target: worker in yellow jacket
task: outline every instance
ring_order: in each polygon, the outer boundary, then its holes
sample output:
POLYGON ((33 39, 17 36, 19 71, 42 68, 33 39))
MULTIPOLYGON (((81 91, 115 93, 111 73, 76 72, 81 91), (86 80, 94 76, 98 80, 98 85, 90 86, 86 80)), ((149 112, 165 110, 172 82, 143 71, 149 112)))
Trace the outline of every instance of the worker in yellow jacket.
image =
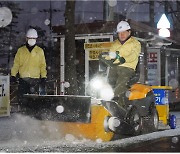
POLYGON ((21 98, 23 94, 39 94, 39 84, 41 83, 43 91, 40 92, 46 93, 45 92, 45 82, 47 77, 46 62, 44 53, 43 49, 39 47, 36 45, 36 41, 38 37, 37 31, 34 29, 29 29, 26 34, 26 44, 18 49, 17 53, 16 53, 13 66, 11 70, 11 82, 15 82, 16 80, 16 75, 19 74, 19 87, 18 85, 19 97, 21 98))
POLYGON ((128 88, 127 83, 130 79, 132 77, 135 75, 135 72, 141 50, 141 45, 139 41, 134 38, 131 34, 131 28, 128 22, 124 21, 122 21, 118 23, 117 28, 118 39, 113 42, 111 47, 110 49, 110 53, 106 60, 112 60, 110 59, 114 58, 113 65, 114 66, 110 68, 108 79, 109 77, 109 83, 113 86, 114 90, 114 94, 115 98, 119 105, 124 106, 125 106, 125 103, 123 98, 125 97, 125 93, 128 88), (116 53, 114 57, 112 56, 113 54, 111 53, 116 53))

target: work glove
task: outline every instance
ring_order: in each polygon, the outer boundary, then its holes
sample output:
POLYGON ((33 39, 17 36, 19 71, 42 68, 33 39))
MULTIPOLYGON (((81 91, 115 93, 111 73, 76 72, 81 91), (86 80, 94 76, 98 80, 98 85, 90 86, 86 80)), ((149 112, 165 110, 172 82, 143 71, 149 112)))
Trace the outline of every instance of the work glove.
POLYGON ((116 59, 117 55, 117 53, 115 52, 111 52, 113 51, 109 52, 109 57, 112 59, 116 59))
POLYGON ((108 53, 104 52, 103 51, 100 55, 99 53, 98 59, 99 57, 99 60, 105 64, 110 67, 113 67, 113 64, 114 60, 107 60, 106 61, 105 56, 108 56, 108 53))
POLYGON ((116 51, 116 60, 117 58, 120 62, 120 64, 121 64, 125 63, 125 59, 119 55, 119 51, 116 51))
POLYGON ((119 65, 125 63, 125 59, 119 55, 119 51, 115 51, 117 52, 109 52, 109 57, 112 59, 114 59, 113 64, 114 65, 119 65), (114 63, 117 59, 119 62, 118 63, 114 63))
POLYGON ((11 76, 10 79, 10 83, 12 84, 16 84, 17 82, 17 78, 15 76, 11 76))
POLYGON ((41 78, 41 79, 40 83, 45 85, 46 83, 46 78, 41 78))

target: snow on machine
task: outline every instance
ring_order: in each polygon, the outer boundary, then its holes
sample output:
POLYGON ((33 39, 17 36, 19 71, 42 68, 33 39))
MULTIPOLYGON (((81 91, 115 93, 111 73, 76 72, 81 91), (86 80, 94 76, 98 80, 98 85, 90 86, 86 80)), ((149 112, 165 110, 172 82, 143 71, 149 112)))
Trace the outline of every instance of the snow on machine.
MULTIPOLYGON (((42 120, 46 123, 50 125, 54 123, 58 124, 58 131, 65 136, 65 135, 70 134, 78 138, 85 138, 93 140, 105 141, 109 141, 113 139, 116 134, 122 135, 125 134, 138 135, 142 133, 145 127, 148 127, 150 131, 156 131, 158 128, 159 119, 155 104, 155 99, 153 91, 151 87, 147 85, 136 83, 132 79, 133 83, 129 83, 129 90, 125 93, 126 107, 124 108, 119 106, 116 101, 112 100, 108 98, 102 100, 103 91, 109 94, 113 96, 112 88, 108 85, 107 86, 107 81, 105 81, 101 73, 102 80, 100 82, 104 81, 101 88, 95 91, 90 88, 90 93, 96 95, 92 96, 86 96, 64 95, 33 95, 35 94, 28 95, 24 95, 23 102, 21 105, 22 110, 24 114, 29 115, 37 119, 42 120)), ((96 76, 90 83, 95 82, 96 89, 99 85, 98 81, 94 79, 100 79, 96 76)))

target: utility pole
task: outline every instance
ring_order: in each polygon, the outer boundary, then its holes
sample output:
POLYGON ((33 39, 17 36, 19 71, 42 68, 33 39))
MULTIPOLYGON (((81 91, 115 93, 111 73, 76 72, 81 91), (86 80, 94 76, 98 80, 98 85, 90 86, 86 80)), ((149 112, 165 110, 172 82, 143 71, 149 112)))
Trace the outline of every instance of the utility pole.
POLYGON ((164 2, 164 10, 166 17, 168 13, 168 1, 166 0, 164 2))
POLYGON ((155 14, 154 13, 154 1, 150 1, 149 4, 149 11, 150 21, 150 25, 153 27, 155 27, 154 18, 155 14))
POLYGON ((48 2, 50 2, 49 15, 50 24, 49 22, 50 36, 50 40, 49 44, 50 52, 50 65, 49 63, 50 66, 49 73, 51 76, 52 78, 52 7, 51 0, 48 2))
POLYGON ((108 1, 109 0, 104 0, 103 9, 103 20, 106 21, 113 21, 114 19, 114 8, 111 6, 109 6, 108 1))
POLYGON ((52 34, 52 5, 51 0, 50 1, 50 7, 49 14, 50 18, 49 16, 50 20, 50 25, 49 23, 50 29, 50 34, 52 34))
POLYGON ((65 30, 66 28, 65 35, 65 81, 70 83, 70 88, 67 88, 66 92, 68 92, 65 94, 73 95, 71 94, 75 95, 79 94, 77 80, 77 75, 76 66, 74 63, 76 59, 75 39, 75 0, 70 0, 72 1, 66 0, 65 17, 65 30))

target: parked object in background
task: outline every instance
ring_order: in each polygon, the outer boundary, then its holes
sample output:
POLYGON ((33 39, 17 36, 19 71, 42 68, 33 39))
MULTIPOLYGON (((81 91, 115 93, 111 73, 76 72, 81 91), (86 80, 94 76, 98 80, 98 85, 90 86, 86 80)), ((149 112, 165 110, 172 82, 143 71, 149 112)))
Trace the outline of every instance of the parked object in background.
POLYGON ((171 129, 175 129, 176 127, 176 116, 174 115, 169 114, 169 105, 168 94, 168 90, 170 90, 173 88, 169 86, 152 86, 154 93, 156 97, 156 106, 159 116, 159 121, 166 126, 167 125, 169 125, 171 129))

